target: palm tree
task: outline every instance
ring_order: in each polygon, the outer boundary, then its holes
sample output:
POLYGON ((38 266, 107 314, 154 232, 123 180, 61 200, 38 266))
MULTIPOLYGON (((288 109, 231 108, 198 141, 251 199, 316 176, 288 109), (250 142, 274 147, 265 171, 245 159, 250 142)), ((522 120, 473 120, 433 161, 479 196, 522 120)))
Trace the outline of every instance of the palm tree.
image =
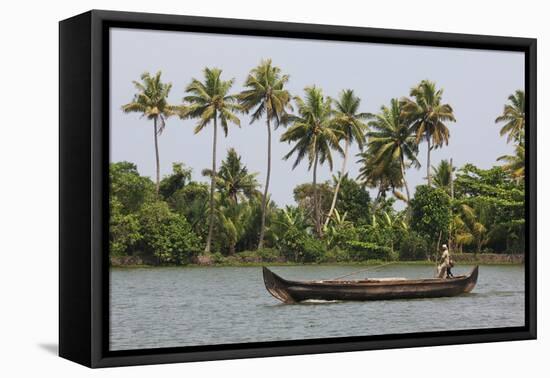
MULTIPOLYGON (((249 173, 247 167, 242 164, 241 158, 233 148, 229 148, 226 159, 222 163, 219 170, 216 175, 216 186, 218 190, 223 196, 228 198, 235 204, 239 204, 239 198, 244 199, 249 199, 257 195, 258 183, 256 179, 257 173, 249 173)), ((202 172, 204 176, 211 177, 213 171, 206 169, 202 172)))
POLYGON ((233 113, 242 109, 237 103, 237 97, 228 93, 234 83, 234 79, 225 81, 221 79, 222 70, 215 68, 204 68, 204 83, 194 78, 186 88, 186 92, 190 94, 183 99, 185 104, 181 113, 181 118, 188 118, 199 119, 194 131, 196 135, 212 122, 213 128, 212 163, 210 192, 209 229, 205 250, 206 253, 210 252, 214 222, 214 194, 216 178, 216 156, 217 134, 217 122, 219 120, 226 137, 227 135, 229 122, 233 123, 240 127, 240 119, 233 113))
POLYGON ((452 176, 456 169, 449 160, 444 159, 440 161, 439 165, 436 167, 432 166, 433 176, 433 180, 436 187, 443 189, 451 195, 452 176))
POLYGON ((331 248, 338 245, 344 230, 353 227, 353 223, 347 220, 347 211, 342 214, 335 208, 331 217, 327 223, 325 223, 324 228, 326 243, 329 248, 331 248))
POLYGON ((152 77, 147 71, 140 76, 141 82, 133 81, 134 85, 138 91, 134 96, 132 102, 122 106, 122 110, 126 113, 135 112, 140 113, 149 120, 153 120, 154 132, 154 142, 156 162, 156 194, 158 198, 160 183, 160 163, 158 143, 158 137, 165 128, 165 120, 179 111, 179 107, 169 104, 167 100, 172 84, 170 83, 163 83, 161 80, 161 71, 159 71, 152 77))
POLYGON ((265 115, 268 138, 267 141, 267 170, 266 179, 262 201, 262 208, 260 234, 258 245, 258 249, 263 248, 265 229, 266 210, 271 170, 271 121, 273 121, 275 129, 278 128, 279 124, 286 119, 287 114, 287 110, 293 110, 290 103, 291 97, 288 91, 283 88, 289 79, 289 75, 282 75, 280 68, 272 65, 272 61, 269 59, 261 61, 260 65, 253 69, 248 76, 245 85, 246 89, 239 95, 239 100, 244 110, 248 113, 253 107, 255 109, 252 114, 250 124, 260 119, 265 115))
POLYGON ((430 158, 432 149, 441 147, 448 144, 449 136, 449 130, 444 122, 451 121, 456 121, 454 116, 452 107, 448 104, 442 104, 443 89, 437 90, 435 83, 427 80, 422 80, 417 86, 411 89, 410 94, 414 99, 406 98, 402 99, 402 107, 404 116, 412 126, 416 132, 416 142, 419 143, 423 137, 427 143, 427 165, 426 163, 428 185, 431 186, 431 165, 430 158))
POLYGON ((368 148, 367 150, 356 155, 360 158, 357 162, 360 166, 359 173, 357 180, 363 185, 370 188, 378 188, 378 193, 375 200, 377 202, 386 197, 387 191, 391 190, 396 198, 406 201, 406 197, 403 196, 395 189, 403 187, 403 176, 401 172, 400 162, 397 160, 393 160, 388 164, 376 164, 375 161, 376 150, 368 148))
MULTIPOLYGON (((382 210, 383 211, 378 211, 372 214, 371 226, 375 229, 390 230, 399 230, 399 232, 405 233, 409 233, 409 226, 405 220, 406 215, 404 212, 396 213, 392 211, 382 210)), ((390 248, 393 253, 394 250, 394 242, 393 238, 390 238, 390 248)))
POLYGON ((229 255, 234 255, 236 251, 236 244, 243 236, 246 230, 246 221, 250 216, 251 209, 248 203, 236 203, 232 201, 222 201, 217 211, 217 215, 218 225, 221 235, 227 246, 229 255))
POLYGON ((339 174, 330 208, 324 226, 326 227, 334 211, 338 195, 342 180, 346 173, 346 166, 348 158, 349 147, 355 140, 361 150, 365 142, 365 138, 364 134, 366 130, 367 126, 363 121, 371 116, 367 113, 363 113, 359 112, 359 108, 361 100, 354 93, 350 88, 342 92, 338 101, 335 102, 334 121, 335 127, 341 131, 341 137, 344 141, 344 155, 341 170, 339 174))
POLYGON ((489 242, 488 232, 487 228, 482 222, 482 216, 479 216, 473 208, 466 204, 461 204, 460 209, 460 213, 453 218, 453 227, 455 230, 455 240, 458 246, 467 245, 475 245, 477 253, 481 252, 481 247, 489 242))
POLYGON ((416 157, 418 150, 418 146, 416 143, 415 130, 404 122, 402 115, 400 103, 397 99, 391 99, 391 107, 382 106, 381 110, 369 124, 373 131, 368 132, 367 136, 369 140, 369 148, 373 153, 374 165, 389 166, 395 161, 399 162, 400 171, 403 184, 406 191, 406 198, 408 204, 410 200, 410 194, 405 174, 405 169, 409 164, 413 164, 418 168, 420 165, 416 157))
POLYGON ((508 134, 507 141, 508 143, 513 140, 519 143, 523 142, 525 129, 525 95, 523 90, 516 90, 514 94, 510 95, 508 98, 509 104, 504 105, 504 111, 500 116, 496 118, 495 123, 506 122, 499 132, 501 136, 508 134))
POLYGON ((332 111, 330 98, 324 98, 321 88, 313 87, 305 87, 305 100, 299 97, 295 97, 299 115, 288 116, 293 125, 280 137, 282 142, 296 142, 290 151, 284 157, 285 161, 296 153, 296 158, 293 164, 293 170, 300 164, 304 157, 308 157, 308 169, 313 169, 314 224, 317 235, 322 238, 322 224, 317 189, 317 172, 318 164, 322 164, 326 161, 332 171, 333 166, 332 149, 342 153, 342 150, 338 143, 342 132, 334 128, 334 124, 331 118, 332 111))
POLYGON ((295 207, 286 205, 278 214, 278 219, 274 222, 280 227, 283 232, 285 232, 289 229, 295 229, 301 231, 299 232, 307 233, 310 228, 310 223, 308 222, 308 218, 303 209, 299 207, 295 207))
POLYGON ((509 173, 512 178, 518 183, 525 178, 525 149, 522 142, 516 146, 514 155, 507 155, 501 156, 496 160, 500 161, 504 161, 505 163, 502 167, 505 171, 509 173))

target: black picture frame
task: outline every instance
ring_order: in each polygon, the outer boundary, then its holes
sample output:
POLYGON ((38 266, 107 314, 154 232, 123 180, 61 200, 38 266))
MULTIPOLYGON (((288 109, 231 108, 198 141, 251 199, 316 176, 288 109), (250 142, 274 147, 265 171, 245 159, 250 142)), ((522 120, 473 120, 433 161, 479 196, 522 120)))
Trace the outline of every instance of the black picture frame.
POLYGON ((59 154, 60 184, 59 266, 59 356, 90 367, 101 367, 257 357, 458 344, 536 339, 536 142, 536 39, 365 28, 153 14, 93 10, 62 21, 59 25, 59 154), (526 132, 526 197, 525 202, 527 242, 525 254, 525 326, 521 327, 323 339, 151 349, 124 351, 108 351, 109 297, 108 229, 109 91, 109 54, 108 31, 111 27, 248 35, 409 45, 516 51, 525 52, 526 132))

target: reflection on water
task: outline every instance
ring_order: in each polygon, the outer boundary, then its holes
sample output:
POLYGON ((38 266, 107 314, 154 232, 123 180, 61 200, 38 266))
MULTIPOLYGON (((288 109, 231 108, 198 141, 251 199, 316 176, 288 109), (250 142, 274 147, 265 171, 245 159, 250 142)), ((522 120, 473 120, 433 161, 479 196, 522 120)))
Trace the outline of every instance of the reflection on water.
MULTIPOLYGON (((481 266, 477 285, 472 293, 451 298, 358 302, 332 301, 309 301, 303 304, 287 305, 280 303, 264 289, 261 267, 163 268, 129 269, 111 269, 110 350, 183 346, 367 335, 518 326, 524 326, 524 266, 481 266)), ((300 266, 296 267, 274 267, 273 271, 288 279, 307 280, 328 279, 358 270, 357 266, 300 266)), ((374 273, 369 273, 370 277, 396 277, 423 278, 433 276, 433 266, 390 265, 374 273)), ((455 275, 468 272, 471 267, 457 266, 454 270, 455 275)))

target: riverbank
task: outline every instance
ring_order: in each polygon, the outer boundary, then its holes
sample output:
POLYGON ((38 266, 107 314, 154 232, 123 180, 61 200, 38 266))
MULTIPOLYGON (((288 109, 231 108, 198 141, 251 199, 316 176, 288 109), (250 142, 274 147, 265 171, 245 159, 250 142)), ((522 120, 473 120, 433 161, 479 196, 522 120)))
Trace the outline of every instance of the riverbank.
MULTIPOLYGON (((189 264, 183 265, 188 267, 199 266, 210 266, 214 267, 219 266, 233 267, 270 266, 283 266, 324 265, 361 266, 378 265, 386 263, 388 261, 380 260, 352 261, 331 261, 315 263, 299 263, 287 261, 280 259, 271 259, 251 258, 248 255, 244 256, 235 255, 220 259, 219 256, 198 256, 189 264)), ((524 254, 477 254, 463 253, 461 254, 453 254, 452 257, 457 265, 463 264, 474 265, 518 265, 524 263, 524 254)), ((148 261, 136 256, 125 256, 121 257, 111 257, 110 261, 111 267, 124 268, 143 268, 157 266, 154 261, 148 261)), ((407 265, 433 265, 435 262, 426 260, 402 261, 397 260, 392 263, 407 265)), ((161 266, 173 267, 177 265, 171 264, 164 264, 161 266)))

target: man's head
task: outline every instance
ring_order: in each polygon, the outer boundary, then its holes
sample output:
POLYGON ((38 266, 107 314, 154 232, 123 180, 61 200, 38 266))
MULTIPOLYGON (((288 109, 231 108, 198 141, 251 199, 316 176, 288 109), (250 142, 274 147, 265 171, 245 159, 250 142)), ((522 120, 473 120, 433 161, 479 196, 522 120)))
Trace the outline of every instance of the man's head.
POLYGON ((445 244, 442 245, 442 249, 443 251, 447 250, 447 245, 445 244))

